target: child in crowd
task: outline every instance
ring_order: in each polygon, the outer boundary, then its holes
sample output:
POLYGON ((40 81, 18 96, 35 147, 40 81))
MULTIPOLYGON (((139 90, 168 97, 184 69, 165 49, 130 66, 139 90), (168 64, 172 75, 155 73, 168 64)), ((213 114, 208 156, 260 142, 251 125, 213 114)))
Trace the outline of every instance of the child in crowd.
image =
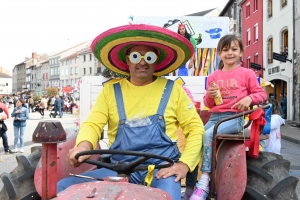
MULTIPOLYGON (((239 66, 240 57, 241 57, 244 50, 242 40, 235 35, 230 34, 222 37, 219 41, 217 48, 217 52, 220 59, 219 65, 219 69, 208 76, 207 83, 207 90, 203 101, 206 107, 210 108, 211 116, 205 127, 205 132, 203 136, 203 148, 202 169, 201 167, 202 174, 190 199, 191 200, 205 200, 209 192, 209 183, 212 159, 212 152, 213 132, 214 126, 219 120, 247 110, 250 104, 260 104, 266 100, 266 93, 258 82, 255 73, 250 69, 244 68, 239 66), (215 100, 221 92, 221 104, 216 105, 215 100)), ((232 119, 221 124, 218 129, 218 134, 233 134, 242 131, 244 123, 243 117, 232 119)))
POLYGON ((281 125, 285 124, 285 120, 281 117, 281 109, 279 104, 276 99, 272 98, 269 98, 268 102, 272 104, 271 126, 271 129, 268 140, 267 141, 265 151, 267 152, 271 152, 275 153, 280 154, 281 144, 281 138, 280 129, 281 125))

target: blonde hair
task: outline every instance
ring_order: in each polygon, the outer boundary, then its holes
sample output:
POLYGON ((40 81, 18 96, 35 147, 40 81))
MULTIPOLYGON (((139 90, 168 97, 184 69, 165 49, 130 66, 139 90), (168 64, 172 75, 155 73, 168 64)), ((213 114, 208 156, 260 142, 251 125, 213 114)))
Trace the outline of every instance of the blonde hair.
MULTIPOLYGON (((230 47, 232 42, 238 42, 238 46, 239 46, 241 52, 244 52, 244 46, 242 41, 241 38, 236 35, 232 34, 229 34, 224 36, 219 40, 217 48, 217 53, 220 54, 224 48, 228 48, 230 47)), ((223 69, 224 65, 223 61, 221 60, 219 60, 218 69, 223 69)))

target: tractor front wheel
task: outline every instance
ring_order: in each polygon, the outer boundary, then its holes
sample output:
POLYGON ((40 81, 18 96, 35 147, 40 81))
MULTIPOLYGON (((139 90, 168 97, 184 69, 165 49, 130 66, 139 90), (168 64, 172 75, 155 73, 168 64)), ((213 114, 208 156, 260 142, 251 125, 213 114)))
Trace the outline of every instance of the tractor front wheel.
POLYGON ((14 170, 9 173, 5 173, 5 172, 1 174, 1 179, 4 185, 0 193, 0 199, 3 200, 21 200, 19 199, 26 200, 34 200, 41 199, 36 190, 34 184, 34 175, 37 164, 40 159, 42 150, 41 146, 31 147, 31 154, 27 157, 23 155, 17 155, 16 158, 18 165, 14 170))
POLYGON ((256 159, 249 157, 247 159, 247 185, 243 200, 252 200, 256 199, 265 200, 280 200, 285 199, 294 200, 298 200, 296 192, 296 187, 299 180, 295 177, 289 175, 290 161, 286 160, 280 155, 274 153, 264 152, 260 152, 260 156, 256 159))

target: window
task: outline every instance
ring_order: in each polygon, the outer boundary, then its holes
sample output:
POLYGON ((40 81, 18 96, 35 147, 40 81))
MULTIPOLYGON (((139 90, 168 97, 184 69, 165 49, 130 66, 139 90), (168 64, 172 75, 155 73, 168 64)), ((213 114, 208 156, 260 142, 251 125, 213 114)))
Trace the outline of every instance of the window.
POLYGON ((254 63, 258 64, 258 54, 257 52, 254 56, 254 63))
POLYGON ((288 57, 288 31, 289 30, 285 29, 281 32, 281 53, 287 57, 288 57))
POLYGON ((58 68, 54 68, 54 73, 55 75, 58 74, 58 68))
POLYGON ((64 76, 64 69, 62 69, 61 74, 61 76, 64 76))
POLYGON ((54 75, 54 68, 51 68, 50 73, 51 76, 54 75))
POLYGON ((78 67, 75 67, 75 74, 78 74, 78 67))
POLYGON ((89 54, 90 60, 91 62, 92 58, 92 54, 89 54))
POLYGON ((257 42, 258 40, 258 24, 257 22, 254 26, 254 33, 255 35, 254 38, 255 36, 254 41, 257 42))
POLYGON ((77 62, 77 58, 76 57, 74 61, 75 61, 76 64, 77 62))
POLYGON ((68 69, 65 69, 65 75, 68 76, 68 69))
POLYGON ((71 59, 71 65, 73 63, 73 59, 71 59))
POLYGON ((268 13, 267 11, 268 15, 268 18, 271 18, 272 16, 273 10, 273 6, 272 1, 274 0, 268 0, 268 13))
POLYGON ((287 0, 281 0, 281 6, 282 8, 286 6, 287 4, 287 0))
POLYGON ((274 63, 273 62, 273 38, 269 38, 268 41, 267 50, 268 60, 268 64, 274 63))
POLYGON ((247 67, 250 68, 250 57, 248 57, 247 60, 247 67))
POLYGON ((92 67, 90 67, 89 70, 90 70, 90 74, 92 74, 92 67))
POLYGON ((250 16, 250 2, 248 2, 248 4, 246 6, 246 18, 249 18, 250 16))
POLYGON ((64 86, 64 80, 61 81, 61 86, 64 86))
POLYGON ((66 86, 68 86, 68 80, 65 80, 66 84, 65 82, 66 86))
POLYGON ((86 75, 86 70, 87 69, 83 68, 83 74, 86 75))
POLYGON ((71 73, 69 74, 73 75, 74 73, 74 68, 72 66, 71 71, 71 73))
POLYGON ((250 28, 247 30, 247 43, 246 43, 248 47, 250 45, 251 41, 250 28))
POLYGON ((85 63, 86 59, 86 55, 83 56, 83 60, 85 63))
POLYGON ((258 10, 258 0, 254 0, 254 12, 258 10))

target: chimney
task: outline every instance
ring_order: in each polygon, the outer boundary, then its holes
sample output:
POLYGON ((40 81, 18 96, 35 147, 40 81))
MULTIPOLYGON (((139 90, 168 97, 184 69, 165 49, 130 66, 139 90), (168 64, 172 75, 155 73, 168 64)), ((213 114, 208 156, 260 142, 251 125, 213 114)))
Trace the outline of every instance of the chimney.
POLYGON ((29 60, 29 58, 27 57, 25 57, 25 61, 29 60))
POLYGON ((37 59, 37 55, 36 52, 33 52, 32 55, 32 59, 37 59))

